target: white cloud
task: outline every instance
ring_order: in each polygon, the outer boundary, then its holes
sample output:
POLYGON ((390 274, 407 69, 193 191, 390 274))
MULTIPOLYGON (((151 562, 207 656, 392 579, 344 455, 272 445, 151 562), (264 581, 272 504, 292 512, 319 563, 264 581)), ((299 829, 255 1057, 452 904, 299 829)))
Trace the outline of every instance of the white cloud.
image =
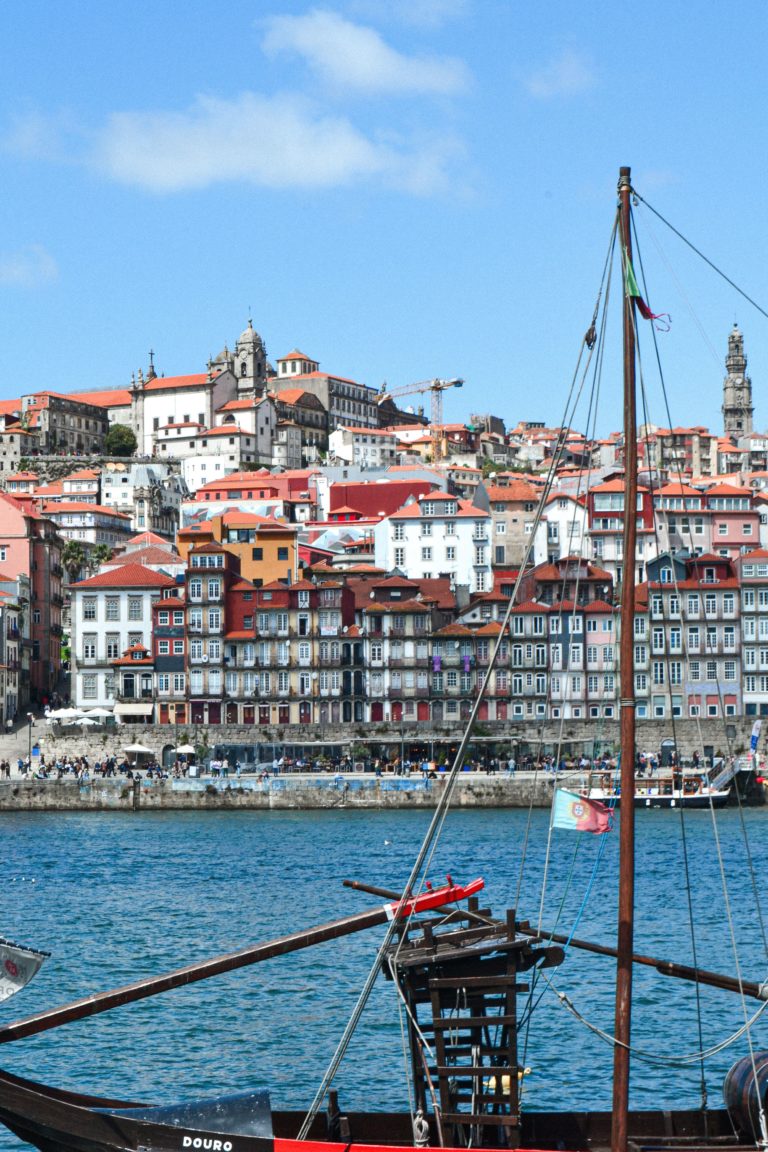
POLYGON ((10 253, 0 253, 0 286, 32 288, 57 280, 58 268, 56 262, 43 246, 34 244, 10 253))
POLYGON ((272 188, 315 188, 343 186, 362 181, 373 182, 425 195, 447 183, 447 167, 457 148, 452 139, 434 140, 422 147, 369 138, 343 116, 321 114, 305 101, 288 95, 268 97, 247 93, 232 101, 202 96, 186 112, 124 113, 111 116, 91 158, 98 169, 114 180, 158 192, 170 192, 236 181, 272 188))
POLYGON ((577 95, 594 87, 596 82, 594 71, 584 58, 572 51, 565 50, 545 67, 528 78, 526 85, 529 92, 532 96, 543 99, 548 99, 556 97, 577 95))
POLYGON ((271 55, 286 52, 301 56, 321 79, 335 88, 363 93, 452 95, 465 89, 469 80, 463 61, 451 57, 404 55, 388 45, 376 30, 350 21, 333 12, 316 9, 303 16, 277 16, 267 20, 263 48, 271 55))
POLYGON ((381 5, 381 0, 352 0, 352 10, 374 21, 380 21, 385 18, 389 21, 394 20, 411 26, 423 28, 437 28, 462 16, 467 9, 467 0, 388 0, 386 6, 381 5))

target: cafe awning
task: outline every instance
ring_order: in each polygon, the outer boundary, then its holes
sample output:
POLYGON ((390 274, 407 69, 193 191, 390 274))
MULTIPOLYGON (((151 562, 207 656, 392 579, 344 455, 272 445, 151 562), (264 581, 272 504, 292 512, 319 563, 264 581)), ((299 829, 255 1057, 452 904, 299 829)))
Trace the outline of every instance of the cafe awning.
POLYGON ((126 703, 118 703, 115 705, 114 712, 116 716, 148 716, 154 713, 154 703, 150 702, 128 702, 126 703))

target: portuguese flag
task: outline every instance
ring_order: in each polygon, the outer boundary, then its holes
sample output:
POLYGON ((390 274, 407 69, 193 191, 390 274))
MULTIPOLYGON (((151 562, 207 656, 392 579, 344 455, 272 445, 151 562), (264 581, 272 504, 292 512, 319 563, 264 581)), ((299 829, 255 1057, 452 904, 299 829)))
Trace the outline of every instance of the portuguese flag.
POLYGON ((670 331, 671 318, 668 313, 654 314, 643 299, 638 286, 631 261, 625 248, 624 253, 626 273, 626 288, 627 296, 634 299, 637 308, 643 318, 656 322, 656 326, 659 331, 670 331))

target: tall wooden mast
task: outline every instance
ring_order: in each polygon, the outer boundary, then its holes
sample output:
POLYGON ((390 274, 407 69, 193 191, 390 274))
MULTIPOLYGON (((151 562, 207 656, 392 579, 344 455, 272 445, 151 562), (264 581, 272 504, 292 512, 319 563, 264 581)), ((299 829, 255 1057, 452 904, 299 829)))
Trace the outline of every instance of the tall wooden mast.
POLYGON ((635 692, 633 663, 637 502, 637 474, 635 304, 627 289, 627 264, 631 259, 631 183, 629 167, 621 167, 618 187, 623 278, 624 442, 625 480, 623 554, 620 609, 621 631, 619 652, 620 664, 621 807, 620 826, 620 869, 618 919, 613 1087, 612 1152, 626 1152, 629 1091, 634 897, 634 783, 635 761, 635 692))

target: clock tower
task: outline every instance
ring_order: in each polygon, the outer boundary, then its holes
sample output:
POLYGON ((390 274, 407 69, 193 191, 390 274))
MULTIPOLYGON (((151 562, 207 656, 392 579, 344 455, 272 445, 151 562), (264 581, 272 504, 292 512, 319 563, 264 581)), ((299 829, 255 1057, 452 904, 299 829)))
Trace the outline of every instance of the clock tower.
POLYGON ((735 323, 728 337, 728 352, 725 360, 727 373, 723 386, 723 407, 724 435, 737 440, 752 434, 753 428, 752 380, 746 375, 747 361, 743 346, 743 335, 735 323))

